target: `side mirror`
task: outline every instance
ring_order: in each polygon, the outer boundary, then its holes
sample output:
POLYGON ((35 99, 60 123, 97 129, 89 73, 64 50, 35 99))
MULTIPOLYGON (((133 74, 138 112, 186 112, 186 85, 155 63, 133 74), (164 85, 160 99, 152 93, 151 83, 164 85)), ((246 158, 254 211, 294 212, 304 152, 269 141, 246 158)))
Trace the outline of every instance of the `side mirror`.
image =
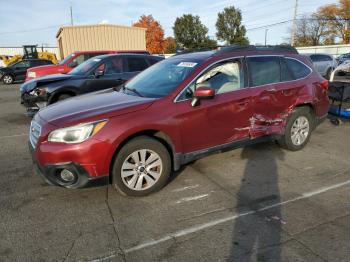
POLYGON ((104 75, 104 71, 102 70, 96 70, 94 73, 95 78, 98 78, 104 75))
POLYGON ((215 94, 215 90, 211 88, 207 87, 198 87, 194 92, 193 98, 191 104, 194 107, 198 105, 200 100, 205 99, 210 99, 214 98, 215 94))

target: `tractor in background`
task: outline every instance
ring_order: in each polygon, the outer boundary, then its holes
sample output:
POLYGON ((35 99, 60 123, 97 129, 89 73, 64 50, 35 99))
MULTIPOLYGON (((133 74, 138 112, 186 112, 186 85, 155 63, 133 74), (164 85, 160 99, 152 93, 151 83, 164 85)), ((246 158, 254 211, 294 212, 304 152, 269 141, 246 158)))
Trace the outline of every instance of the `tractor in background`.
POLYGON ((39 59, 50 60, 53 64, 57 64, 58 62, 56 55, 54 53, 48 52, 43 50, 44 48, 42 47, 42 52, 38 52, 37 49, 37 45, 24 45, 23 48, 23 55, 16 55, 12 56, 0 55, 0 61, 1 59, 3 66, 7 66, 24 59, 39 59))

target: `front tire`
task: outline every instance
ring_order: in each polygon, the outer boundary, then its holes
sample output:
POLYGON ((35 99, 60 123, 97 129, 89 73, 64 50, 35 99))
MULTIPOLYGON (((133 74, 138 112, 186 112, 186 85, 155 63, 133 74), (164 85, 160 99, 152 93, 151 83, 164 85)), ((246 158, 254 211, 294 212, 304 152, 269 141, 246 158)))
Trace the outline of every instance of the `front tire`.
POLYGON ((2 79, 3 83, 7 85, 12 84, 13 84, 14 80, 13 76, 12 76, 8 74, 7 74, 5 75, 4 75, 2 79))
POLYGON ((159 190, 167 183, 171 172, 171 161, 169 153, 166 147, 161 142, 151 137, 145 136, 141 136, 131 140, 125 145, 122 148, 115 159, 112 172, 113 178, 113 183, 116 189, 124 195, 135 196, 144 196, 159 190))
POLYGON ((285 133, 278 141, 281 146, 282 147, 291 151, 296 151, 300 150, 305 147, 305 145, 309 142, 311 134, 313 130, 315 121, 314 122, 314 117, 309 107, 301 107, 295 109, 290 116, 288 120, 287 124, 285 128, 285 133))

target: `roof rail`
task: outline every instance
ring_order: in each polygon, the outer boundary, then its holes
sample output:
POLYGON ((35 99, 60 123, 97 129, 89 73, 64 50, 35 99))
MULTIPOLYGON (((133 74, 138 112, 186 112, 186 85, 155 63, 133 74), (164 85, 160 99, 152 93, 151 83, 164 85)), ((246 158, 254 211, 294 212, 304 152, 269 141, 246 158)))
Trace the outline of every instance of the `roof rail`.
POLYGON ((203 48, 189 49, 183 49, 177 50, 174 56, 179 55, 198 52, 210 51, 217 50, 217 49, 216 45, 215 47, 207 47, 203 48))
POLYGON ((271 46, 273 45, 265 46, 264 46, 244 45, 231 45, 233 46, 228 46, 220 48, 214 55, 220 55, 226 53, 242 51, 272 51, 288 53, 298 54, 298 52, 294 47, 287 45, 281 45, 271 46))

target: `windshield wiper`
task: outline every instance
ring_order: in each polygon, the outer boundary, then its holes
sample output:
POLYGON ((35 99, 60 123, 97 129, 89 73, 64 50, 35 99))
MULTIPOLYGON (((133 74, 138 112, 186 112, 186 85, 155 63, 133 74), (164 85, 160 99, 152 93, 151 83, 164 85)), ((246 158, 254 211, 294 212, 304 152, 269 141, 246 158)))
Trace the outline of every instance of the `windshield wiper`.
POLYGON ((143 97, 143 96, 140 92, 133 88, 129 88, 124 85, 122 88, 123 90, 127 90, 132 92, 136 94, 141 97, 143 97))

